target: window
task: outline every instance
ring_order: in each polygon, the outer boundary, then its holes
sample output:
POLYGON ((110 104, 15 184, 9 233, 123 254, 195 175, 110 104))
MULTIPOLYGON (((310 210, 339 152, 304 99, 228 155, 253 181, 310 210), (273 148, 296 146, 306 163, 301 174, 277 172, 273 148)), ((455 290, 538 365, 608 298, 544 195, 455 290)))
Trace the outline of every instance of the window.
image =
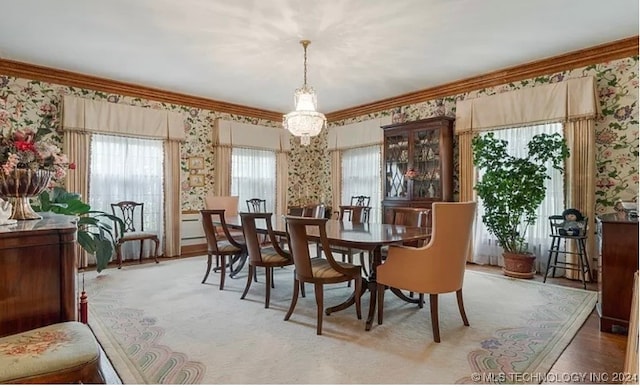
MULTIPOLYGON (((163 141, 155 140, 95 134, 91 138, 91 157, 89 179, 89 203, 93 209, 112 214, 111 203, 128 200, 144 203, 144 231, 157 231, 162 242, 164 230, 163 207, 164 203, 163 186, 163 141)), ((139 249, 139 244, 131 242, 124 245, 123 258, 137 257, 135 252, 139 249)), ((153 244, 144 244, 148 247, 153 244)))
POLYGON ((372 222, 381 222, 381 165, 381 145, 372 146, 349 149, 343 151, 341 161, 342 185, 341 204, 350 204, 351 197, 360 195, 371 196, 371 201, 370 206, 372 207, 369 219, 372 222))
POLYGON ((266 210, 270 212, 275 212, 276 186, 276 153, 273 151, 234 147, 232 150, 231 165, 231 195, 235 195, 239 196, 239 203, 240 211, 247 211, 246 200, 253 198, 266 199, 266 210))
MULTIPOLYGON (((552 167, 549 161, 547 167, 547 172, 551 179, 545 181, 547 189, 547 194, 538 211, 538 217, 535 224, 528 228, 527 241, 529 245, 529 250, 537 256, 536 264, 539 270, 541 264, 546 264, 546 259, 548 255, 550 227, 548 217, 552 215, 561 214, 564 208, 564 182, 563 175, 552 167)), ((550 134, 557 133, 563 136, 563 125, 558 123, 506 129, 493 131, 496 138, 508 141, 507 153, 516 157, 525 156, 528 151, 527 144, 535 134, 545 133, 550 134)), ((497 244, 497 240, 489 233, 482 221, 482 216, 484 212, 482 201, 478 198, 478 209, 476 219, 474 249, 474 261, 479 263, 497 265, 502 265, 502 248, 497 244)), ((478 171, 478 175, 482 177, 482 171, 478 171)))

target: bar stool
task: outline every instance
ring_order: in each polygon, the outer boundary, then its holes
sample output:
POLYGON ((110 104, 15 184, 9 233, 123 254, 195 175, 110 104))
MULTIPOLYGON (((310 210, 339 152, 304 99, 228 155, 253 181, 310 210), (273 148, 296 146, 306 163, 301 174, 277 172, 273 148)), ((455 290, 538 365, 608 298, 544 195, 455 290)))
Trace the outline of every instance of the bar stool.
POLYGON ((583 288, 586 289, 586 275, 591 276, 589 261, 586 249, 587 231, 588 218, 584 218, 578 221, 584 222, 584 227, 579 229, 571 229, 567 231, 565 228, 565 216, 561 215, 555 215, 549 217, 551 232, 550 236, 552 240, 547 263, 547 268, 544 275, 543 284, 551 270, 553 278, 557 268, 563 269, 576 270, 580 272, 580 277, 583 284, 583 288), (578 256, 578 263, 558 260, 558 256, 561 252, 567 255, 574 255, 578 256), (572 240, 577 251, 567 250, 566 244, 571 242, 572 240), (561 243, 565 243, 565 246, 561 248, 561 243))

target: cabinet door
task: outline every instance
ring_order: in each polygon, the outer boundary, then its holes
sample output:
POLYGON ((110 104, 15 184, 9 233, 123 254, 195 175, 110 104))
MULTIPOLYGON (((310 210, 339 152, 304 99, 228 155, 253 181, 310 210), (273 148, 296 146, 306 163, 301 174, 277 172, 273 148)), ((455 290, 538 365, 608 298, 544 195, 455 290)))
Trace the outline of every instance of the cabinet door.
POLYGON ((409 132, 397 132, 397 134, 389 135, 385 138, 385 147, 384 151, 385 159, 385 197, 389 199, 408 199, 409 195, 408 190, 408 183, 405 174, 408 169, 410 161, 409 148, 409 132))
POLYGON ((441 179, 442 173, 440 151, 440 128, 434 129, 421 129, 413 131, 413 155, 412 166, 418 173, 412 184, 412 199, 437 199, 442 198, 442 190, 441 179))

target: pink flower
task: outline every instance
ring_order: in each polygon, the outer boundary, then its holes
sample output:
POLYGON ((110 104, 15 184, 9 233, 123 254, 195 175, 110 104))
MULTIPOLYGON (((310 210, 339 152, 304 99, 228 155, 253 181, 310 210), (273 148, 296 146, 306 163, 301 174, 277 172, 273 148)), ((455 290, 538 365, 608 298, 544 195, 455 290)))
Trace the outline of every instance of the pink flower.
POLYGON ((410 168, 405 172, 404 176, 409 179, 414 179, 417 175, 418 177, 418 172, 416 171, 412 168, 410 168))

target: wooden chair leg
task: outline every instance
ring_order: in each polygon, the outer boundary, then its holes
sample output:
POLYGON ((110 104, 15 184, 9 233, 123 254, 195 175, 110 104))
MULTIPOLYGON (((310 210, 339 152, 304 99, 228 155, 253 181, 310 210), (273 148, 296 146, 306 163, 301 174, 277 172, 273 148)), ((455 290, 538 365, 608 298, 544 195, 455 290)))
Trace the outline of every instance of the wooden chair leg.
POLYGON ((144 241, 146 240, 139 240, 140 245, 139 256, 139 263, 141 264, 143 260, 143 251, 144 241))
POLYGON ((323 284, 319 283, 315 283, 315 295, 317 307, 317 335, 321 335, 322 333, 323 313, 324 315, 323 308, 323 284))
POLYGON ((155 245, 155 251, 154 255, 155 263, 159 263, 158 257, 159 247, 159 239, 157 238, 154 239, 155 245))
POLYGON ((208 277, 211 270, 212 264, 212 255, 208 254, 207 265, 207 269, 204 277, 201 283, 204 284, 206 281, 208 277))
POLYGON ((221 256, 221 264, 220 281, 220 285, 219 289, 222 290, 223 290, 226 276, 226 256, 222 255, 224 256, 221 256))
POLYGON ((274 272, 275 268, 271 268, 270 270, 271 274, 271 288, 275 288, 274 276, 274 272))
POLYGON ((244 299, 246 295, 247 294, 252 282, 254 273, 255 273, 255 269, 253 265, 249 264, 248 269, 249 273, 248 274, 246 286, 243 293, 241 297, 241 299, 244 299))
POLYGON ((432 326, 433 332, 434 342, 440 343, 439 323, 438 314, 438 294, 430 294, 430 304, 431 316, 432 326))
POLYGON ((456 291, 456 295, 459 309, 463 322, 465 326, 469 326, 469 324, 465 311, 463 302, 462 289, 456 291))
POLYGON ((289 320, 289 319, 293 312, 295 308, 297 302, 299 291, 300 287, 301 288, 302 284, 299 285, 300 282, 296 279, 294 279, 294 287, 292 299, 289 309, 286 314, 284 318, 285 321, 289 320))
POLYGON ((122 244, 120 243, 118 243, 116 247, 118 269, 121 269, 122 265, 122 259, 121 248, 122 244))
POLYGON ((423 308, 424 304, 424 294, 422 293, 420 293, 418 299, 418 306, 419 308, 423 308))
POLYGON ((383 315, 384 301, 385 285, 377 283, 377 297, 378 319, 378 324, 382 325, 383 321, 383 315))
POLYGON ((362 320, 361 298, 362 292, 362 279, 358 273, 358 278, 354 279, 355 287, 355 302, 357 318, 362 320))
POLYGON ((300 289, 302 297, 306 297, 305 287, 305 283, 304 282, 300 282, 300 289))
POLYGON ((266 290, 265 295, 265 308, 269 308, 270 297, 271 291, 271 285, 273 278, 273 268, 265 267, 265 278, 266 282, 265 287, 266 290))

